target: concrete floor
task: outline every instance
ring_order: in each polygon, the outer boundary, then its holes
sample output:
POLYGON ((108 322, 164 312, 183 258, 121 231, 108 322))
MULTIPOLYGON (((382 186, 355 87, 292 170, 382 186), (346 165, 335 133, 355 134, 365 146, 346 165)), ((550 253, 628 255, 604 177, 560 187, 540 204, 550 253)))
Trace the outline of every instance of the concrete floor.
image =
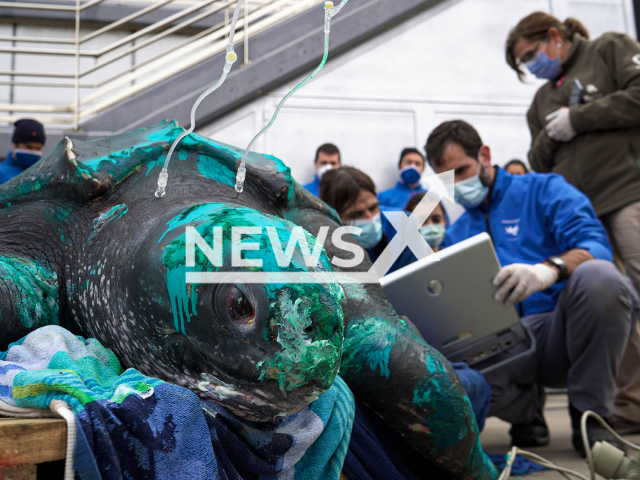
MULTIPOLYGON (((545 410, 545 417, 550 430, 551 440, 549 446, 527 449, 561 466, 574 470, 589 478, 589 471, 586 461, 580 458, 578 453, 574 451, 571 442, 571 429, 568 408, 568 400, 566 395, 548 395, 545 410)), ((486 452, 507 454, 510 448, 509 424, 494 417, 487 420, 481 436, 483 448, 486 452)), ((555 479, 562 478, 558 473, 551 471, 544 471, 527 476, 527 478, 535 479, 555 479)), ((640 444, 640 435, 632 435, 624 437, 636 444, 640 444)))

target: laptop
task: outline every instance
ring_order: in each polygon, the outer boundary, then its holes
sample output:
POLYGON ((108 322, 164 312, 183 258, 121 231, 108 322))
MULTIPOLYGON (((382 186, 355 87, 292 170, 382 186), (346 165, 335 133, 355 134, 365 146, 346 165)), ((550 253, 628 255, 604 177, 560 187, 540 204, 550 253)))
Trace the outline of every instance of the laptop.
MULTIPOLYGON (((487 233, 481 233, 413 263, 381 278, 380 283, 384 293, 399 315, 408 317, 429 344, 441 352, 449 361, 456 362, 463 361, 472 366, 489 359, 525 340, 527 336, 514 306, 506 306, 493 298, 497 288, 491 282, 501 268, 490 237, 487 233)), ((527 354, 535 350, 535 341, 531 335, 531 347, 527 354)), ((493 370, 496 365, 482 371, 493 370)))

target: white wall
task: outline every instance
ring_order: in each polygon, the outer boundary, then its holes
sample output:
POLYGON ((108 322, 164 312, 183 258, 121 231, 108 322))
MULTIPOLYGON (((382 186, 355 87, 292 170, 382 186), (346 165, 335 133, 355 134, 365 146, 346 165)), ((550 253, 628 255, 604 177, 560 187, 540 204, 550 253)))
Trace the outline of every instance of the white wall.
MULTIPOLYGON (((503 164, 515 156, 525 160, 530 141, 525 115, 534 94, 541 83, 534 79, 525 84, 519 82, 504 60, 504 45, 509 30, 523 17, 536 10, 548 11, 560 17, 574 16, 584 22, 594 38, 609 30, 623 31, 635 37, 632 0, 449 0, 336 59, 331 59, 316 78, 288 100, 274 125, 254 146, 254 150, 281 158, 292 170, 293 176, 303 184, 312 180, 315 148, 325 142, 335 143, 342 151, 343 163, 361 168, 373 178, 379 191, 393 186, 396 180, 398 155, 402 148, 413 145, 422 148, 430 131, 443 121, 460 118, 468 121, 477 128, 485 143, 492 147, 494 163, 503 164)), ((199 130, 200 134, 243 148, 269 120, 282 96, 300 81, 301 77, 224 118, 199 130)))

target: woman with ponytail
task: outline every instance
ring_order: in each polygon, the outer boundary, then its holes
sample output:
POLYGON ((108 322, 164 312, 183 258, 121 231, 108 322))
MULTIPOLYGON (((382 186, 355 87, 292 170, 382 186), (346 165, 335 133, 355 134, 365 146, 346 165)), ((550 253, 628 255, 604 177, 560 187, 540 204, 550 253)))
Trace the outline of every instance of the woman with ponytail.
MULTIPOLYGON (((526 117, 533 137, 528 161, 534 171, 559 173, 589 197, 599 217, 607 227, 617 258, 624 266, 636 289, 640 293, 640 44, 627 35, 611 32, 591 41, 587 29, 577 20, 570 18, 562 22, 545 12, 534 12, 523 19, 511 30, 506 43, 506 60, 522 82, 525 66, 536 77, 549 80, 537 92, 526 117)), ((640 328, 636 326, 636 332, 631 338, 618 373, 614 415, 609 419, 621 433, 640 433, 640 328)))

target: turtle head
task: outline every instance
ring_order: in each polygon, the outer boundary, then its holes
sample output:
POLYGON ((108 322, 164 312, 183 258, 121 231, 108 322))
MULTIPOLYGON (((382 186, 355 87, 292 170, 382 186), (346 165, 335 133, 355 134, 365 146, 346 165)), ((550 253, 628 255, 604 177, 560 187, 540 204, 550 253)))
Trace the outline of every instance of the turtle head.
MULTIPOLYGON (((142 246, 139 258, 131 272, 140 288, 138 303, 164 362, 171 366, 168 380, 190 387, 203 398, 219 402, 240 416, 257 421, 265 421, 299 411, 330 387, 339 369, 344 330, 344 292, 333 276, 329 260, 321 245, 308 232, 286 220, 234 204, 207 203, 167 214, 142 246)), ((163 377, 163 371, 145 373, 163 377)))

